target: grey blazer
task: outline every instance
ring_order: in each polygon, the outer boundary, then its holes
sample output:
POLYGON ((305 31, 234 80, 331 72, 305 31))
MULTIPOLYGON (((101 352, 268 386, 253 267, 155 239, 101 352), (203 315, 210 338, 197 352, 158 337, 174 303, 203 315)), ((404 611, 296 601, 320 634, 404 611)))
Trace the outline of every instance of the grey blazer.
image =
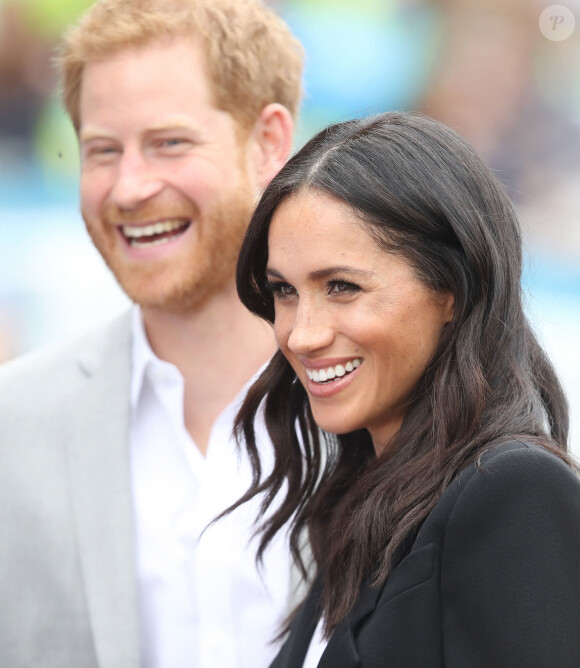
POLYGON ((130 376, 131 370, 130 313, 76 343, 23 357, 0 367, 0 665, 4 668, 137 668, 139 659, 136 585, 128 445, 130 376))

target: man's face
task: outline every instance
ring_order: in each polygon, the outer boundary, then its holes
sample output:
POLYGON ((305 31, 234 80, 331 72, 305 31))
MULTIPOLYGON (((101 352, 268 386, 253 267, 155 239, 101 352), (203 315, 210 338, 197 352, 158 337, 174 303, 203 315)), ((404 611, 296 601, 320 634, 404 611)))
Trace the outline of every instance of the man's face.
POLYGON ((248 167, 251 154, 250 139, 243 140, 231 115, 213 106, 201 51, 195 42, 185 38, 129 50, 89 64, 84 69, 80 102, 81 188, 82 213, 91 238, 129 297, 144 307, 181 311, 196 309, 209 297, 231 285, 240 244, 258 192, 248 167))

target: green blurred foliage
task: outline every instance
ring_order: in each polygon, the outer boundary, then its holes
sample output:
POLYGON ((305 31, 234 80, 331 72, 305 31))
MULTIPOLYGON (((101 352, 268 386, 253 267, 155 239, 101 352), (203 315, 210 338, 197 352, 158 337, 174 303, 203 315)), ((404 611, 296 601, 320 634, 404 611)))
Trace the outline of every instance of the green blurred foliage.
POLYGON ((79 153, 77 139, 71 122, 63 109, 58 96, 54 95, 49 100, 42 111, 37 128, 35 140, 38 159, 43 172, 52 178, 67 178, 77 180, 80 168, 79 153))
MULTIPOLYGON (((32 28, 40 35, 49 39, 58 39, 59 35, 67 26, 76 21, 80 14, 92 4, 92 0, 17 0, 22 7, 29 21, 32 28)), ((4 3, 10 0, 3 0, 4 3)))

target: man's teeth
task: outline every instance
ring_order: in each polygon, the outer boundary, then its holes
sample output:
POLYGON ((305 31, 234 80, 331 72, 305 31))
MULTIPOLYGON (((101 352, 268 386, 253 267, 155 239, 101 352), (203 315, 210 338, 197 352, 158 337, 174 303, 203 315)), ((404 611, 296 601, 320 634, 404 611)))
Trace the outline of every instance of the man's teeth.
POLYGON ((175 235, 159 238, 152 239, 148 237, 157 237, 158 235, 171 233, 177 230, 183 230, 189 225, 189 221, 177 220, 166 220, 168 221, 159 222, 148 225, 143 225, 139 226, 133 225, 125 225, 121 228, 124 235, 129 241, 131 246, 139 248, 157 245, 164 243, 172 239, 175 235))
POLYGON ((124 235, 130 238, 136 238, 169 232, 187 225, 187 222, 182 220, 177 220, 173 221, 165 221, 143 226, 137 226, 125 225, 121 227, 124 235))
POLYGON ((135 239, 131 239, 129 243, 134 248, 143 248, 150 247, 163 244, 171 241, 174 237, 166 237, 150 241, 140 241, 135 239))
POLYGON ((315 382, 326 382, 334 379, 337 377, 341 377, 351 372, 363 363, 361 358, 356 358, 347 362, 345 365, 339 364, 333 367, 329 367, 326 369, 315 370, 306 368, 306 372, 309 379, 315 382))

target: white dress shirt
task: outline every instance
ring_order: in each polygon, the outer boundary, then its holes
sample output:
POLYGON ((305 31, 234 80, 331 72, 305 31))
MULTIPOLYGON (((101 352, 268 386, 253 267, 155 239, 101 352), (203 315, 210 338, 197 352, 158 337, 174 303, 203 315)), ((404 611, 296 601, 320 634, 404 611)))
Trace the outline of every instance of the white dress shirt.
POLYGON ((302 668, 316 668, 329 641, 323 637, 323 616, 319 620, 310 642, 308 650, 304 660, 302 668))
MULTIPOLYGON (((133 359, 130 440, 135 511, 142 668, 267 668, 279 647, 270 643, 289 608, 291 558, 282 532, 266 553, 263 570, 258 571, 255 564, 256 539, 250 542, 258 507, 257 500, 246 504, 202 533, 210 521, 245 492, 251 482, 251 470, 246 456, 237 452, 231 432, 234 417, 250 382, 233 402, 222 411, 212 429, 205 458, 200 452, 184 426, 184 382, 176 367, 157 358, 149 347, 139 310, 135 309, 133 321, 133 359)), ((261 423, 256 431, 265 457, 272 451, 261 423)))

